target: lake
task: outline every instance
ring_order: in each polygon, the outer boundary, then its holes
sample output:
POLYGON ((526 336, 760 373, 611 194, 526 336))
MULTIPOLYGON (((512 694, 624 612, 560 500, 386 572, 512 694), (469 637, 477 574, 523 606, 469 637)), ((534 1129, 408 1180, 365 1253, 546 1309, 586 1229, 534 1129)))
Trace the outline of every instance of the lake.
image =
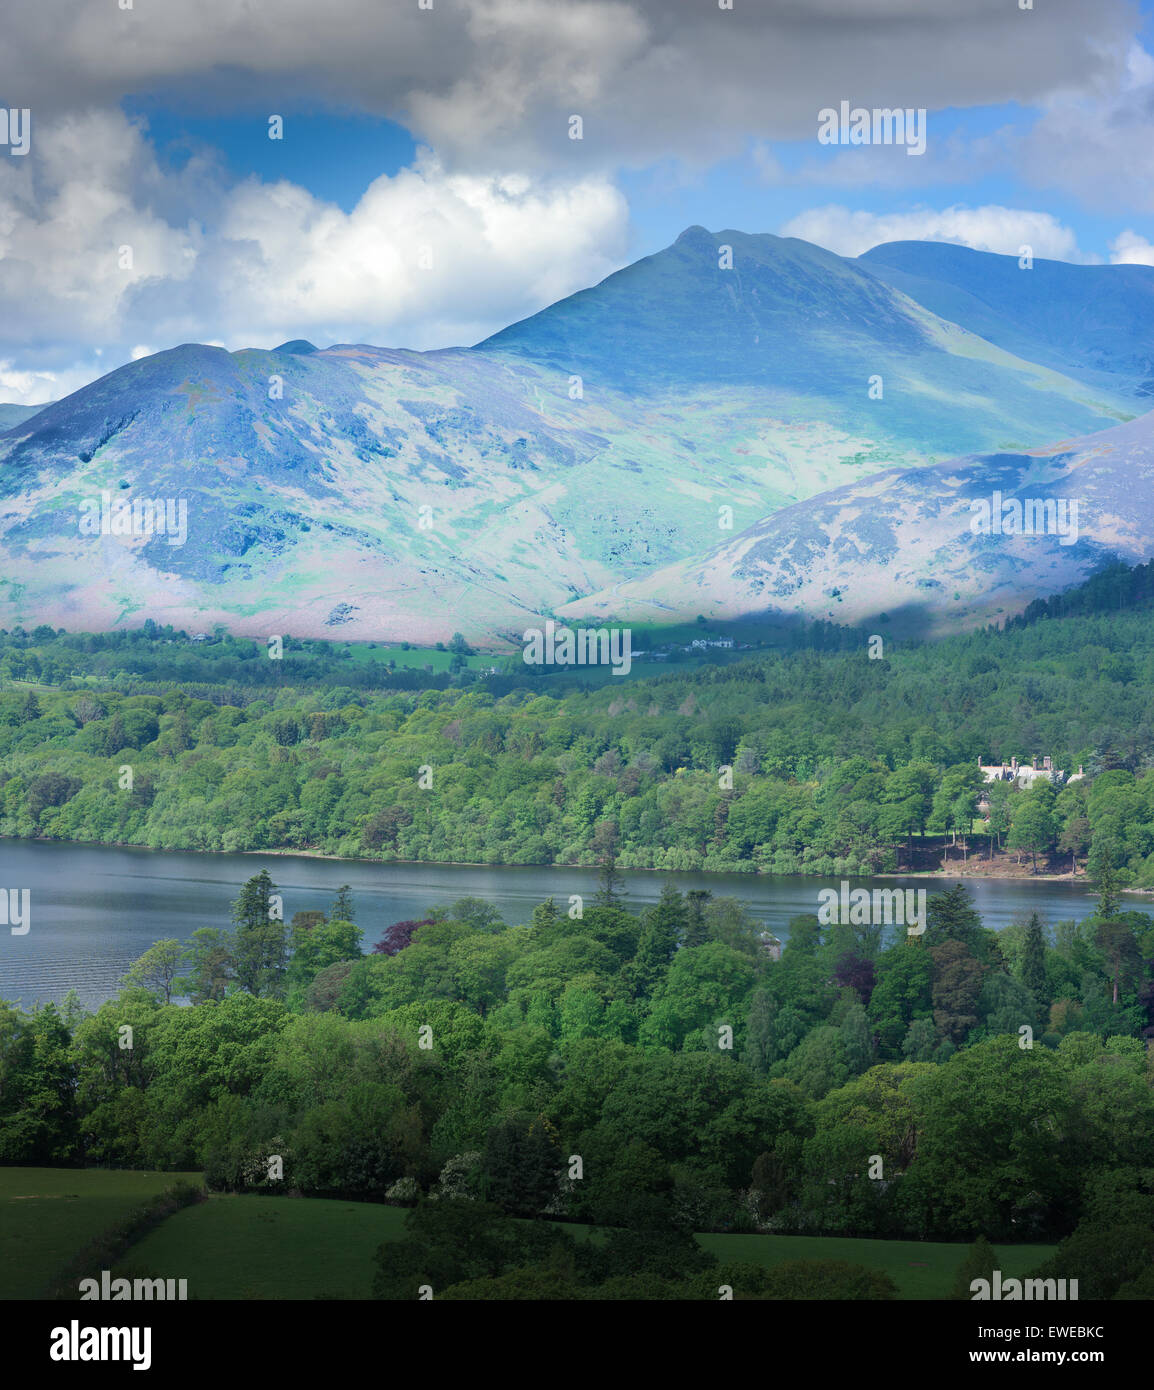
MULTIPOLYGON (((528 922, 533 906, 551 896, 567 911, 569 894, 580 894, 590 903, 597 889, 597 873, 591 869, 372 863, 301 856, 202 854, 65 843, 1 840, 0 889, 30 890, 30 931, 19 937, 0 925, 0 998, 29 1007, 38 1002, 60 1001, 72 987, 90 1009, 115 995, 125 969, 159 938, 187 939, 197 927, 229 927, 232 903, 244 881, 266 867, 281 891, 286 922, 299 910, 328 908, 340 884, 350 883, 367 950, 393 921, 422 917, 429 907, 472 895, 492 903, 511 926, 528 922)), ((670 875, 680 889, 700 888, 741 899, 778 937, 788 940, 787 921, 800 913, 817 911, 819 890, 837 881, 818 877, 681 873, 670 875)), ((999 929, 1035 909, 1047 923, 1090 916, 1098 900, 1083 885, 1065 881, 966 880, 985 925, 999 929)), ((658 900, 666 874, 623 871, 627 903, 635 908, 658 900)), ((853 879, 854 886, 911 887, 940 892, 956 879, 853 879)))

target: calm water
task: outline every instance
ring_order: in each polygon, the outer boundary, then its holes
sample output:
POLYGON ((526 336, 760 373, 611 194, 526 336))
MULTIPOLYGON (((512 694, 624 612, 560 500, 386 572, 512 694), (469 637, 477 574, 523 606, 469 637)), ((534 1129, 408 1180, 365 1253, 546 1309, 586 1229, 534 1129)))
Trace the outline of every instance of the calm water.
MULTIPOLYGON (((229 926, 233 901, 244 881, 266 867, 283 894, 285 919, 304 909, 327 909, 341 883, 350 883, 367 950, 393 921, 423 916, 427 908, 468 895, 491 901, 509 924, 527 923, 534 905, 552 895, 562 907, 573 892, 590 901, 596 891, 596 871, 564 868, 390 865, 289 856, 201 854, 5 840, 0 841, 0 889, 30 889, 31 930, 21 937, 0 925, 0 998, 28 1006, 40 1001, 60 1001, 71 987, 90 1008, 113 996, 125 969, 158 938, 186 939, 200 926, 229 926)), ((682 873, 671 876, 680 889, 700 888, 741 899, 777 936, 787 940, 786 922, 799 913, 816 911, 818 890, 836 881, 814 878, 682 873)), ((1063 882, 969 881, 970 892, 987 926, 1001 928, 1025 912, 1037 909, 1048 923, 1089 916, 1097 900, 1082 886, 1063 882)), ((627 903, 636 908, 658 898, 665 875, 625 871, 627 903)), ((922 879, 860 880, 854 886, 923 887, 933 893, 953 882, 922 879)))

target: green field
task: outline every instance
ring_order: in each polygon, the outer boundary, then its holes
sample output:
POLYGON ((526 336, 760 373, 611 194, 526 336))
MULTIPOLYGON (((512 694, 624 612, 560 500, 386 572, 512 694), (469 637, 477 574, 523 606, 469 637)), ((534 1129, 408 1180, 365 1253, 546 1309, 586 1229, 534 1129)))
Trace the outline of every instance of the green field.
POLYGON ((194 1174, 15 1167, 0 1167, 0 1299, 37 1298, 57 1271, 72 1255, 147 1199, 183 1179, 200 1182, 200 1174, 194 1174))
MULTIPOLYGON (((750 1261, 769 1266, 788 1260, 805 1259, 837 1259, 878 1269, 889 1275, 899 1290, 899 1298, 907 1300, 931 1300, 949 1297, 958 1268, 970 1247, 960 1244, 826 1237, 716 1234, 698 1234, 699 1243, 723 1261, 750 1261)), ((1056 1245, 996 1245, 999 1266, 1005 1277, 1023 1277, 1054 1253, 1056 1245)))
MULTIPOLYGON (((158 1276, 189 1279, 189 1295, 209 1299, 334 1297, 359 1300, 370 1297, 373 1253, 381 1242, 402 1235, 405 1209, 318 1199, 300 1200, 251 1196, 212 1198, 209 1202, 177 1213, 132 1250, 132 1268, 158 1276)), ((880 1269, 891 1276, 904 1299, 935 1299, 947 1296, 968 1246, 864 1239, 706 1234, 697 1239, 722 1260, 754 1262, 769 1265, 800 1258, 842 1259, 880 1269)), ((1051 1255, 1054 1246, 997 1246, 1003 1273, 1020 1277, 1051 1255)), ((587 1228, 570 1225, 574 1237, 581 1238, 587 1228)))
POLYGON ((400 1236, 406 1212, 404 1208, 322 1199, 295 1199, 248 1195, 211 1197, 208 1202, 179 1211, 132 1249, 123 1264, 158 1277, 187 1278, 189 1298, 218 1299, 310 1299, 321 1296, 345 1299, 366 1299, 371 1296, 372 1256, 382 1241, 400 1236))
MULTIPOLYGON (((190 1299, 369 1299, 374 1257, 378 1244, 403 1234, 404 1208, 333 1200, 213 1195, 207 1202, 179 1211, 134 1246, 122 1263, 123 1273, 187 1279, 190 1299)), ((0 1167, 0 1299, 37 1298, 61 1266, 78 1250, 145 1200, 181 1179, 200 1182, 200 1174, 0 1167)), ((798 1258, 842 1259, 885 1271, 894 1281, 903 1299, 938 1299, 948 1295, 966 1245, 798 1236, 702 1234, 698 1241, 724 1261, 750 1261, 767 1265, 798 1258)), ((997 1246, 1000 1267, 1007 1276, 1021 1277, 1053 1253, 1053 1246, 997 1246)), ((570 1225, 573 1236, 580 1239, 588 1228, 570 1225)))

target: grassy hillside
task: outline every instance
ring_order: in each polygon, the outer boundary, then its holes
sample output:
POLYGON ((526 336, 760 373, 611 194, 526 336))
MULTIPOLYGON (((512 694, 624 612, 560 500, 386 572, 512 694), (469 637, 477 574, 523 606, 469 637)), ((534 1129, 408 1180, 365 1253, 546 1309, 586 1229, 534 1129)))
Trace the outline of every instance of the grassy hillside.
MULTIPOLYGON (((893 1279, 903 1300, 948 1298, 957 1272, 969 1249, 968 1245, 953 1243, 800 1236, 744 1235, 710 1233, 697 1236, 698 1242, 724 1262, 751 1261, 770 1267, 788 1260, 810 1259, 841 1260, 883 1271, 893 1279)), ((1052 1255, 1056 1247, 1051 1245, 997 1245, 998 1265, 1005 1277, 1022 1277, 1052 1255)))
POLYGON ((320 1297, 363 1300, 370 1296, 373 1254, 382 1241, 401 1237, 405 1208, 331 1200, 299 1200, 248 1195, 212 1197, 207 1203, 181 1211, 135 1246, 125 1266, 188 1280, 189 1296, 206 1299, 310 1299, 320 1297))
MULTIPOLYGON (((293 1201, 281 1198, 247 1195, 213 1197, 206 1203, 179 1212, 135 1247, 127 1264, 158 1276, 188 1278, 190 1296, 208 1299, 306 1299, 320 1297, 363 1299, 370 1297, 373 1254, 380 1242, 402 1236, 405 1213, 403 1208, 322 1199, 293 1201)), ((946 1297, 968 1247, 960 1244, 752 1235, 704 1234, 697 1239, 722 1261, 752 1261, 769 1266, 793 1259, 842 1259, 885 1271, 895 1281, 903 1299, 936 1299, 946 1297)), ((1020 1276, 1053 1254, 1052 1245, 998 1246, 1001 1268, 1006 1275, 1020 1276)), ((588 1228, 568 1226, 578 1236, 588 1228)))
POLYGON ((158 1194, 182 1178, 199 1182, 200 1174, 130 1171, 0 1167, 0 1299, 37 1298, 53 1274, 69 1257, 148 1198, 158 1194))

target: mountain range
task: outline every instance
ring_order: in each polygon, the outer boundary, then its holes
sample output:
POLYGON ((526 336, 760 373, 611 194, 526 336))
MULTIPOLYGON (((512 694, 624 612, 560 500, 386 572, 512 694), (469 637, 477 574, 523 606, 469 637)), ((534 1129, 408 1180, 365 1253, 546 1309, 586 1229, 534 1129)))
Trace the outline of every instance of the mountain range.
POLYGON ((670 246, 472 347, 427 352, 302 342, 233 352, 192 343, 133 362, 49 406, 0 410, 0 627, 48 622, 77 631, 165 621, 185 628, 429 642, 456 632, 498 648, 545 614, 655 621, 786 612, 851 620, 882 612, 931 632, 974 624, 1074 582, 1114 555, 1145 559, 1154 553, 1154 519, 1134 483, 1145 471, 1154 369, 1154 268, 1019 261, 938 243, 893 243, 851 260, 796 239, 690 227, 670 246), (1079 538, 976 536, 961 521, 975 495, 1081 488, 1085 499, 1079 538), (184 501, 188 537, 86 533, 79 522, 90 508, 145 498, 184 501))
POLYGON ((876 621, 895 636, 935 636, 1002 621, 1035 599, 1065 591, 1115 560, 1138 564, 1154 555, 1154 412, 1103 432, 1032 451, 967 456, 930 468, 892 469, 784 509, 701 556, 568 604, 558 615, 569 622, 661 623, 700 613, 708 620, 740 621, 768 613, 827 619, 847 625, 876 621))
POLYGON ((27 406, 18 404, 0 403, 0 431, 6 430, 29 419, 46 407, 42 405, 34 406, 27 406))

